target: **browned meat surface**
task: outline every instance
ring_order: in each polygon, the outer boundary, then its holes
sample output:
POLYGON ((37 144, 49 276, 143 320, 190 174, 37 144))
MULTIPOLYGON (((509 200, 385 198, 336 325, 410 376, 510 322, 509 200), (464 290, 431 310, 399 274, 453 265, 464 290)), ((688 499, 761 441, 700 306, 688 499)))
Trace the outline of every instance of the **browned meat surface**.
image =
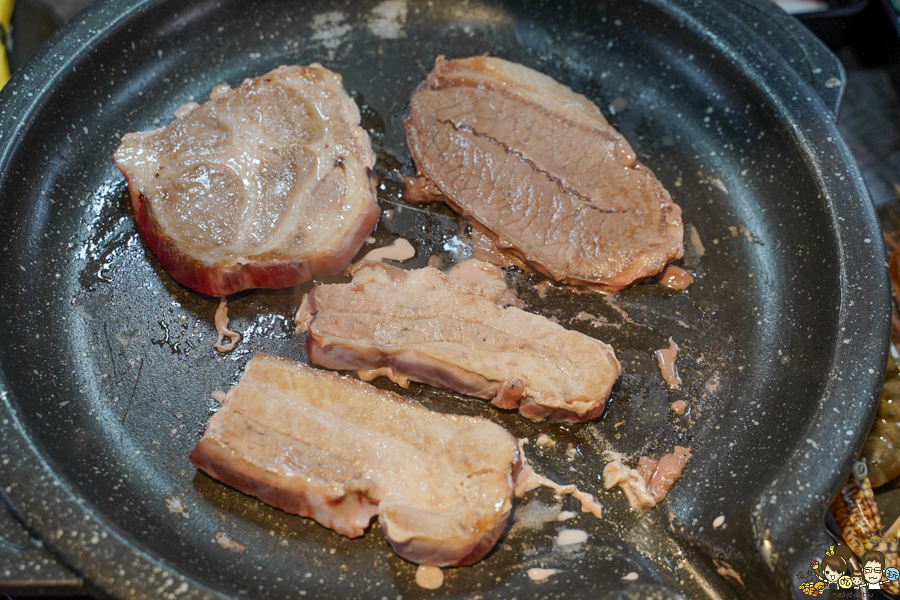
POLYGON ((127 179, 138 227, 147 244, 173 278, 196 291, 219 296, 254 287, 282 288, 343 270, 372 230, 378 218, 372 171, 375 159, 367 133, 361 128, 358 107, 344 90, 340 76, 315 64, 305 67, 281 67, 261 77, 245 80, 237 89, 217 85, 204 105, 193 103, 180 107, 172 124, 157 130, 126 134, 115 154, 116 164, 127 179))
POLYGON ((525 417, 583 421, 598 417, 622 369, 611 346, 514 307, 503 308, 432 267, 408 271, 380 264, 367 264, 355 272, 352 283, 316 286, 310 296, 309 307, 313 317, 306 340, 309 361, 328 368, 358 370, 365 379, 384 374, 403 385, 412 380, 491 400, 502 409, 518 408, 525 417))
POLYGON ((514 480, 521 465, 516 440, 502 428, 482 418, 437 414, 401 396, 353 379, 266 354, 257 354, 248 364, 239 383, 229 391, 190 458, 204 473, 284 511, 313 518, 323 525, 351 538, 361 536, 375 514, 395 552, 410 562, 440 566, 469 565, 486 555, 503 530, 511 508, 514 480))
POLYGON ((560 282, 584 283, 621 288, 640 278, 659 273, 667 263, 683 255, 681 211, 651 171, 637 160, 629 144, 605 119, 591 101, 535 70, 493 57, 446 60, 439 56, 431 73, 412 95, 410 118, 405 122, 409 147, 423 182, 410 186, 414 196, 426 200, 440 193, 451 206, 491 232, 494 244, 503 251, 520 257, 535 268, 560 282))

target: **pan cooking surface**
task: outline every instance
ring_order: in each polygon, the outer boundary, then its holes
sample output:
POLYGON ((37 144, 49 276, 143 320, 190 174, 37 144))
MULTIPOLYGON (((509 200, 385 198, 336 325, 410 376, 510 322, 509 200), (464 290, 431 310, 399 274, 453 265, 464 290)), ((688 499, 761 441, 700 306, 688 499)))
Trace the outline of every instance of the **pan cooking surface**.
MULTIPOLYGON (((846 329, 848 280, 856 279, 827 186, 853 186, 854 168, 824 178, 815 161, 841 152, 838 140, 822 141, 821 156, 808 155, 793 121, 774 111, 771 97, 690 26, 653 3, 503 5, 491 2, 407 4, 402 3, 197 2, 142 5, 98 40, 78 39, 89 48, 51 87, 22 128, 0 197, 7 234, 0 299, 10 312, 0 331, 0 357, 7 400, 34 451, 54 474, 67 500, 23 499, 25 467, 8 466, 9 489, 44 536, 97 584, 122 596, 157 588, 156 596, 284 598, 480 597, 561 598, 680 593, 686 596, 763 597, 787 583, 769 570, 767 557, 782 576, 795 558, 763 544, 774 505, 791 505, 807 486, 816 491, 808 519, 821 519, 834 464, 859 440, 882 366, 870 358, 883 352, 882 273, 871 275, 876 336, 846 329), (539 473, 595 494, 606 510, 602 521, 584 512, 565 522, 554 519, 559 510, 579 511, 576 501, 537 489, 521 499, 495 551, 474 567, 445 570, 446 584, 435 593, 415 586, 414 567, 392 554, 376 523, 362 539, 348 540, 306 519, 282 513, 199 474, 187 458, 215 407, 210 393, 236 384, 246 360, 259 350, 304 361, 303 334, 293 334, 293 314, 312 283, 287 290, 242 292, 230 298, 231 327, 244 336, 234 352, 223 356, 213 350, 215 299, 196 294, 170 279, 136 233, 124 180, 110 159, 122 133, 165 125, 183 102, 205 100, 213 85, 263 73, 279 65, 319 62, 339 73, 359 105, 377 153, 378 195, 383 214, 368 250, 405 236, 418 252, 404 267, 421 267, 432 254, 446 267, 471 255, 466 227, 446 206, 413 207, 402 200, 400 177, 414 174, 402 127, 411 91, 425 77, 438 53, 453 57, 485 53, 500 56, 541 70, 594 101, 667 187, 707 249, 688 293, 673 292, 648 281, 612 297, 555 286, 538 289, 539 277, 513 268, 506 275, 527 309, 612 344, 625 369, 604 418, 589 424, 534 423, 476 400, 415 384, 405 393, 440 411, 484 416, 531 440, 525 451, 539 473), (665 502, 649 512, 631 512, 621 491, 602 491, 603 450, 658 457, 677 444, 690 446, 694 456, 665 502), (672 336, 680 346, 681 391, 667 389, 652 354, 672 336), (823 472, 800 470, 793 481, 773 484, 779 469, 807 452, 822 453, 823 472), (745 588, 716 574, 712 559, 725 559, 752 584, 745 588), (561 547, 554 540, 563 527, 587 531, 588 543, 561 547), (871 372, 839 370, 851 344, 871 372), (87 511, 90 523, 66 533, 64 517, 87 511), (149 568, 114 550, 119 544, 149 556, 149 568), (537 584, 525 572, 534 566, 561 572, 537 584), (822 407, 847 413, 846 426, 830 426, 822 407), (845 378, 856 394, 833 397, 829 388, 845 378), (688 415, 676 416, 668 405, 679 398, 692 406, 688 415), (541 432, 557 441, 555 449, 533 444, 541 432), (826 418, 826 437, 810 437, 826 418)), ((877 236, 855 261, 868 262, 881 251, 877 236)), ((375 385, 398 389, 382 378, 375 385)), ((813 540, 796 540, 801 551, 813 540)))

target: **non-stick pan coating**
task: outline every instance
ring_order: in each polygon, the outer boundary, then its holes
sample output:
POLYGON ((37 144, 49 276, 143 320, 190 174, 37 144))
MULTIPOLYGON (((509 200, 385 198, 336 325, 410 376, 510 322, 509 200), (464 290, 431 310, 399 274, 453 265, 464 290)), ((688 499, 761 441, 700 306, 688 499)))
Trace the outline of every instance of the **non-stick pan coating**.
POLYGON ((4 233, 0 301, 5 310, 0 332, 3 400, 0 480, 33 529, 97 590, 122 597, 372 598, 465 597, 503 598, 688 597, 759 598, 790 594, 792 573, 825 550, 820 517, 872 418, 886 344, 888 294, 879 231, 859 176, 822 101, 775 51, 742 43, 772 24, 735 19, 713 3, 666 2, 456 3, 455 2, 138 1, 100 4, 70 25, 4 92, 0 218, 4 233), (165 125, 181 103, 204 100, 214 85, 264 73, 278 65, 318 61, 339 72, 360 106, 378 156, 379 200, 385 212, 372 247, 406 236, 418 250, 412 268, 436 254, 445 266, 469 255, 465 226, 445 207, 410 208, 401 198, 400 176, 414 174, 402 127, 411 90, 426 76, 438 54, 452 56, 495 54, 539 69, 594 100, 671 192, 706 246, 693 288, 681 294, 645 281, 614 298, 551 287, 543 299, 534 286, 540 278, 512 269, 507 276, 527 308, 614 345, 625 370, 604 419, 588 424, 533 423, 478 401, 414 384, 407 394, 439 410, 485 416, 532 440, 543 431, 558 441, 557 449, 525 447, 539 472, 596 494, 607 511, 602 521, 587 514, 533 528, 514 525, 556 502, 548 489, 528 493, 496 549, 477 566, 447 571, 445 587, 430 593, 413 583, 414 567, 392 554, 376 524, 363 539, 348 540, 306 519, 284 514, 198 474, 187 458, 215 407, 210 393, 235 384, 248 357, 258 350, 304 360, 303 336, 292 333, 292 316, 307 285, 291 290, 246 292, 231 298, 230 313, 244 339, 231 355, 213 351, 215 300, 180 287, 160 267, 135 230, 123 179, 110 159, 122 133, 165 125), (621 492, 602 492, 603 450, 659 456, 677 444, 691 446, 694 458, 666 501, 651 512, 631 512, 621 492), (672 336, 680 346, 681 391, 667 390, 652 355, 672 336), (587 530, 590 542, 570 550, 553 543, 563 526, 587 530), (742 574, 746 587, 717 575, 712 559, 725 560, 742 574), (529 567, 559 568, 561 572, 538 585, 525 575, 529 567), (692 411, 680 418, 668 409, 677 398, 689 401, 692 411), (634 571, 638 583, 621 580, 634 571))

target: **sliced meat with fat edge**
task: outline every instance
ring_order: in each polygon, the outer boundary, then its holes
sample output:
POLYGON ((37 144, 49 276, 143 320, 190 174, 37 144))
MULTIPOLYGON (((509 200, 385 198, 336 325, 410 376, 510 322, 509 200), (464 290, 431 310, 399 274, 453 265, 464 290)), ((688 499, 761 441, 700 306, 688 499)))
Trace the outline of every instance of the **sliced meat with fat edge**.
POLYGON ((505 429, 482 418, 440 414, 393 393, 349 377, 260 353, 249 362, 239 383, 229 391, 189 459, 210 476, 282 510, 315 519, 319 523, 349 537, 360 537, 376 514, 392 547, 400 556, 414 563, 442 566, 468 565, 478 561, 491 549, 504 529, 512 504, 514 481, 521 466, 517 442, 505 429))
POLYGON ((385 375, 404 386, 409 379, 489 400, 502 409, 517 408, 524 416, 534 419, 552 418, 570 421, 584 421, 599 417, 622 369, 610 345, 514 307, 503 308, 431 267, 408 271, 381 264, 367 264, 355 271, 352 283, 316 286, 309 297, 309 308, 312 318, 305 345, 311 362, 332 369, 357 370, 364 379, 385 375))
POLYGON ((367 132, 360 127, 360 111, 344 89, 340 76, 314 63, 308 67, 284 66, 232 89, 225 84, 215 87, 204 105, 191 103, 176 110, 176 119, 164 128, 125 135, 115 154, 116 164, 126 177, 139 231, 147 244, 173 279, 199 292, 219 296, 254 287, 275 288, 291 286, 344 269, 373 229, 380 213, 375 198, 373 167, 375 159, 367 132))

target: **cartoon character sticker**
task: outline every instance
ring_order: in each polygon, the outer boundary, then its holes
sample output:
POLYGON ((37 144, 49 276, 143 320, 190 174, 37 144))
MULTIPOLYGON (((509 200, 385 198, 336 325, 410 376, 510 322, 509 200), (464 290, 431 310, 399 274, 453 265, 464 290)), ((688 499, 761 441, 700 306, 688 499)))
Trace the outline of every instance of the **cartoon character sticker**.
POLYGON ((800 591, 809 596, 819 596, 824 592, 825 588, 825 583, 822 581, 809 581, 802 583, 799 587, 800 591))
MULTIPOLYGON (((812 570, 805 573, 811 580, 801 584, 799 588, 805 595, 814 596, 819 596, 827 589, 835 590, 850 588, 853 584, 852 578, 846 575, 849 561, 852 551, 844 545, 831 546, 820 564, 816 559, 809 562, 812 570)), ((805 578, 802 572, 797 576, 801 579, 805 578)))
POLYGON ((883 553, 879 551, 867 551, 862 555, 861 560, 863 567, 863 575, 868 589, 881 589, 881 583, 888 580, 885 576, 885 559, 883 553))
POLYGON ((900 570, 893 568, 885 569, 885 558, 883 552, 872 550, 865 552, 860 559, 863 568, 847 573, 852 553, 851 549, 844 545, 831 546, 820 564, 817 560, 810 561, 811 571, 798 573, 798 579, 810 578, 798 587, 805 595, 814 596, 822 595, 825 590, 880 589, 883 583, 900 579, 900 570))
POLYGON ((818 561, 813 560, 810 564, 817 577, 826 584, 826 589, 830 589, 835 590, 840 589, 839 580, 846 573, 852 552, 848 546, 842 545, 831 546, 822 561, 821 574, 819 571, 819 565, 818 561))

